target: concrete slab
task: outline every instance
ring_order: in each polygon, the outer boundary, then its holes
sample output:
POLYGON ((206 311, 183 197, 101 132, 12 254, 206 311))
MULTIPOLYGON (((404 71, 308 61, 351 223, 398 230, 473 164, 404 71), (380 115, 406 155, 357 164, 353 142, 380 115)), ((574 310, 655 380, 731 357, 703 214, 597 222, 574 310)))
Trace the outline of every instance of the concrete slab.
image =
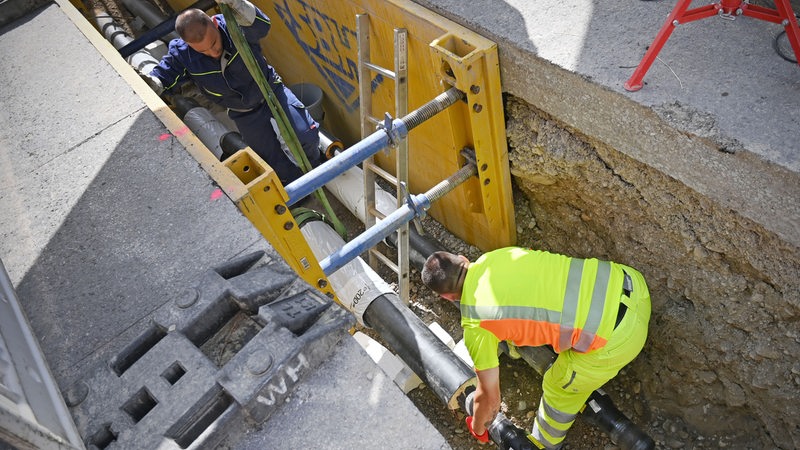
MULTIPOLYGON (((744 148, 794 171, 800 171, 800 156, 794 151, 800 148, 795 132, 800 119, 799 101, 800 67, 782 59, 772 50, 772 39, 783 27, 744 16, 734 21, 711 18, 677 27, 644 79, 647 83, 641 91, 629 94, 622 88, 673 7, 675 2, 627 2, 613 3, 585 0, 529 2, 522 0, 462 2, 447 0, 423 0, 416 3, 426 4, 444 15, 484 31, 502 43, 529 52, 566 70, 578 74, 644 105, 655 106, 678 102, 713 115, 719 131, 738 141, 744 148)), ((503 66, 504 82, 514 77, 515 65, 503 66)))
POLYGON ((287 400, 282 409, 273 415, 268 427, 244 435, 241 441, 230 446, 230 450, 255 450, 271 448, 348 449, 367 448, 440 449, 451 448, 445 439, 431 426, 421 412, 414 407, 385 373, 362 351, 355 339, 343 339, 333 351, 330 358, 319 367, 287 400))
MULTIPOLYGON (((207 368, 223 381, 206 380, 244 398, 249 394, 232 374, 255 351, 255 338, 218 371, 196 350, 184 352, 170 342, 186 342, 164 317, 164 311, 181 310, 184 294, 209 268, 256 251, 266 252, 259 262, 297 278, 185 148, 183 141, 171 133, 57 5, 49 5, 0 30, 0 93, 4 100, 0 123, 0 253, 45 356, 76 417, 88 392, 109 388, 85 385, 108 371, 114 357, 150 343, 135 340, 153 330, 167 337, 152 346, 160 351, 129 362, 131 370, 123 376, 112 374, 110 379, 136 394, 125 413, 142 426, 167 410, 169 400, 156 407, 165 387, 159 376, 183 389, 178 380, 192 368, 172 371, 149 371, 152 392, 137 391, 135 374, 170 351, 207 368)), ((305 385, 305 376, 292 380, 292 389, 303 387, 296 398, 315 398, 320 401, 287 402, 279 416, 263 423, 264 434, 250 429, 251 421, 233 430, 247 433, 248 442, 305 442, 310 438, 352 449, 354 441, 404 444, 413 428, 412 443, 418 448, 448 448, 445 440, 349 336, 334 352, 317 350, 318 360, 325 360, 321 370, 311 370, 312 383, 305 385), (331 416, 328 406, 349 404, 348 412, 331 416), (370 410, 366 422, 356 416, 370 410), (369 433, 360 433, 364 424, 369 423, 369 433)), ((126 427, 107 426, 93 436, 82 435, 87 442, 102 442, 110 448, 124 448, 137 440, 126 427)), ((247 286, 268 286, 279 277, 248 277, 247 286)), ((254 400, 243 414, 266 416, 265 407, 254 400)), ((311 287, 297 279, 284 294, 311 287)), ((165 439, 158 448, 177 448, 176 440, 165 439)), ((264 392, 278 392, 283 400, 280 386, 259 386, 264 392)), ((91 422, 92 413, 81 410, 83 423, 91 422)), ((290 338, 290 331, 278 328, 281 337, 290 338)), ((242 435, 227 436, 232 446, 242 435)), ((223 304, 232 295, 221 292, 223 304)), ((300 373, 289 367, 287 375, 300 373)))

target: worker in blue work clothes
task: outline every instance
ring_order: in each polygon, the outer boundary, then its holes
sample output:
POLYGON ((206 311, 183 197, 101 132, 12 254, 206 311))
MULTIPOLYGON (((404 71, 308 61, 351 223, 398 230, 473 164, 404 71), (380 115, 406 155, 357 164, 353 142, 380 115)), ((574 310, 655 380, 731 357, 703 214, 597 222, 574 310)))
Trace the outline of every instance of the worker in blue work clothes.
MULTIPOLYGON (((263 95, 233 43, 223 14, 210 16, 198 9, 187 9, 176 17, 176 31, 181 38, 172 40, 168 52, 145 79, 159 94, 168 93, 186 81, 192 80, 211 101, 225 107, 229 116, 236 124, 245 142, 274 169, 282 182, 286 184, 298 178, 302 172, 280 133, 277 124, 263 95)), ((278 101, 285 112, 311 165, 316 167, 322 161, 319 149, 319 125, 311 116, 302 103, 284 84, 274 68, 267 63, 261 51, 259 40, 267 35, 271 26, 269 18, 248 0, 216 0, 221 4, 226 4, 231 8, 238 23, 278 101)))

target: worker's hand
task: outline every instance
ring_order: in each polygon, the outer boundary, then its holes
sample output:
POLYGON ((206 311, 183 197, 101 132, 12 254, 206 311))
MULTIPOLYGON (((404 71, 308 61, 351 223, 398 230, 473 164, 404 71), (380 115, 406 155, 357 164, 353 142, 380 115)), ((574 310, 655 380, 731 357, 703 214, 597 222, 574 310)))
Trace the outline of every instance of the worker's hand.
POLYGON ((489 435, 488 430, 484 430, 484 432, 480 435, 476 434, 474 430, 472 425, 473 421, 473 416, 466 416, 466 422, 468 429, 473 437, 482 443, 489 443, 489 435))
POLYGON ((223 4, 228 5, 234 14, 236 22, 240 25, 245 26, 250 26, 254 23, 256 15, 256 9, 254 5, 247 0, 214 0, 221 5, 223 4))

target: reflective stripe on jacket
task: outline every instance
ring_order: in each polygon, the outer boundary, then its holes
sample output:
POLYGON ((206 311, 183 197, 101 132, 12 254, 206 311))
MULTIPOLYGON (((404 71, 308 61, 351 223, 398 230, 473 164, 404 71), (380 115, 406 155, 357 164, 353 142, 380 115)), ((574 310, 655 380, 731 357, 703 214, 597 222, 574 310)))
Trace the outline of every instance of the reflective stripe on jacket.
MULTIPOLYGON (((474 359, 481 360, 481 352, 496 353, 496 348, 490 348, 493 340, 510 340, 519 346, 551 345, 557 353, 572 349, 579 352, 587 352, 604 346, 613 330, 624 278, 623 270, 615 263, 593 259, 583 259, 514 247, 509 247, 486 253, 469 266, 460 303, 466 343, 474 359)), ((488 367, 481 367, 483 361, 475 361, 475 367, 480 370, 488 367)))
MULTIPOLYGON (((212 58, 194 50, 183 39, 175 39, 170 42, 168 53, 150 73, 162 81, 165 93, 192 79, 210 100, 227 108, 239 110, 249 110, 261 104, 265 99, 233 44, 224 17, 219 14, 212 17, 217 21, 226 58, 226 65, 223 73, 220 59, 212 58)), ((260 10, 256 9, 256 18, 253 25, 241 28, 266 77, 273 89, 282 88, 281 80, 273 68, 267 64, 260 47, 259 40, 267 35, 270 29, 270 21, 260 10)))

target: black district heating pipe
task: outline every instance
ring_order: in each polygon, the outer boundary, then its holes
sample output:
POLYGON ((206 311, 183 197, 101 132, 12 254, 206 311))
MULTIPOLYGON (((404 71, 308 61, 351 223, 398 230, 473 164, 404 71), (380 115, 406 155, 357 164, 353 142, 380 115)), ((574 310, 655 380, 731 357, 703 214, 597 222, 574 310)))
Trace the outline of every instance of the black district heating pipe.
POLYGON ((363 314, 365 323, 376 331, 398 355, 432 390, 440 400, 452 409, 461 406, 458 398, 464 398, 467 388, 474 388, 475 373, 409 309, 400 303, 399 297, 392 294, 385 294, 374 299, 363 314))
MULTIPOLYGON (((418 233, 415 227, 409 227, 409 260, 411 265, 419 271, 421 271, 427 258, 425 255, 429 255, 437 251, 442 251, 446 249, 440 244, 418 233)), ((385 238, 386 243, 396 249, 397 247, 397 233, 393 233, 385 238)))

